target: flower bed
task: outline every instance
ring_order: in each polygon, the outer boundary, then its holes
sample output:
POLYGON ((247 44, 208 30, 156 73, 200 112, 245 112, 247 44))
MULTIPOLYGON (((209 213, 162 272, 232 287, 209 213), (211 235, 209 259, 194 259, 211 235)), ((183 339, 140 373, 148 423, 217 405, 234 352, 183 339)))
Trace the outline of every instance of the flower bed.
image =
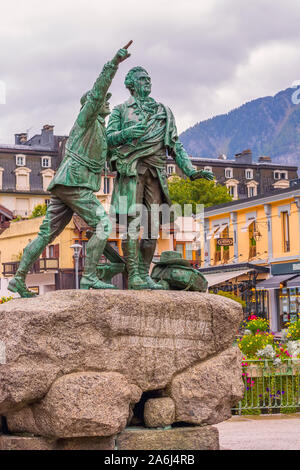
POLYGON ((232 412, 242 414, 254 414, 280 412, 286 413, 300 411, 300 322, 289 324, 287 330, 283 332, 282 342, 279 344, 274 341, 274 335, 269 332, 269 324, 267 320, 252 315, 243 325, 243 337, 237 340, 239 347, 243 354, 243 378, 245 385, 245 394, 243 399, 232 412))
POLYGON ((13 299, 13 297, 4 297, 4 296, 0 298, 0 304, 2 304, 9 301, 13 299))

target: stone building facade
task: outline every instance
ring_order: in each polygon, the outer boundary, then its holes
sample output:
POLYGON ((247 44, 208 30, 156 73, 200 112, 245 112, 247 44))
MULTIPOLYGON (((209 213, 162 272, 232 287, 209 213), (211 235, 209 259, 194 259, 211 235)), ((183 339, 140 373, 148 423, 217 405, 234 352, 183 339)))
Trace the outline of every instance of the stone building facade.
MULTIPOLYGON (((243 199, 271 192, 276 190, 288 188, 292 180, 298 179, 297 166, 280 165, 272 161, 270 157, 265 156, 259 157, 257 163, 253 158, 251 150, 246 150, 239 154, 236 154, 234 160, 228 160, 225 155, 220 155, 217 159, 207 158, 195 158, 191 157, 192 162, 196 169, 203 169, 211 171, 214 173, 216 181, 222 185, 226 185, 234 199, 243 199)), ((181 174, 180 170, 175 165, 173 160, 168 159, 167 171, 168 175, 181 174)))

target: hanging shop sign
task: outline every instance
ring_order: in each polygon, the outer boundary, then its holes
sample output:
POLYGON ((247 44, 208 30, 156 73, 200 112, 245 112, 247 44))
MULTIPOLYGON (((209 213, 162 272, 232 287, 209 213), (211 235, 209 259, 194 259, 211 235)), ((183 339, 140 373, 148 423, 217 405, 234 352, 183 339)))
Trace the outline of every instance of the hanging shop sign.
POLYGON ((233 238, 218 238, 217 241, 217 246, 233 246, 234 242, 233 243, 233 238))

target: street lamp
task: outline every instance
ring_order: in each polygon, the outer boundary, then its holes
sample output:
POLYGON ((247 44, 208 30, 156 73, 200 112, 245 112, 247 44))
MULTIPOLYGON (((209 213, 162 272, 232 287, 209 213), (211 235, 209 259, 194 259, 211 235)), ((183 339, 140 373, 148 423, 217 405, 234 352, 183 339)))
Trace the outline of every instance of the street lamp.
POLYGON ((76 289, 79 289, 79 276, 78 272, 79 262, 79 258, 82 247, 83 246, 78 243, 76 243, 71 246, 71 247, 74 251, 73 257, 75 261, 75 283, 76 289))

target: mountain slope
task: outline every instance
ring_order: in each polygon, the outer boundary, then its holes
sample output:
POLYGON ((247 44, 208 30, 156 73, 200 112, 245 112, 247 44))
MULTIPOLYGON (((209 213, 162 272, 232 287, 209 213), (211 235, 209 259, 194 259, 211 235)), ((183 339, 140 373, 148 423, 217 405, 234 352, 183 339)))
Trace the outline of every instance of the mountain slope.
POLYGON ((188 129, 179 136, 189 154, 196 157, 216 157, 222 153, 226 154, 229 158, 246 149, 251 148, 254 156, 269 155, 276 163, 293 164, 300 164, 300 105, 293 104, 292 95, 296 90, 290 88, 280 92, 273 97, 260 98, 247 103, 227 114, 222 115, 203 121, 188 129))

